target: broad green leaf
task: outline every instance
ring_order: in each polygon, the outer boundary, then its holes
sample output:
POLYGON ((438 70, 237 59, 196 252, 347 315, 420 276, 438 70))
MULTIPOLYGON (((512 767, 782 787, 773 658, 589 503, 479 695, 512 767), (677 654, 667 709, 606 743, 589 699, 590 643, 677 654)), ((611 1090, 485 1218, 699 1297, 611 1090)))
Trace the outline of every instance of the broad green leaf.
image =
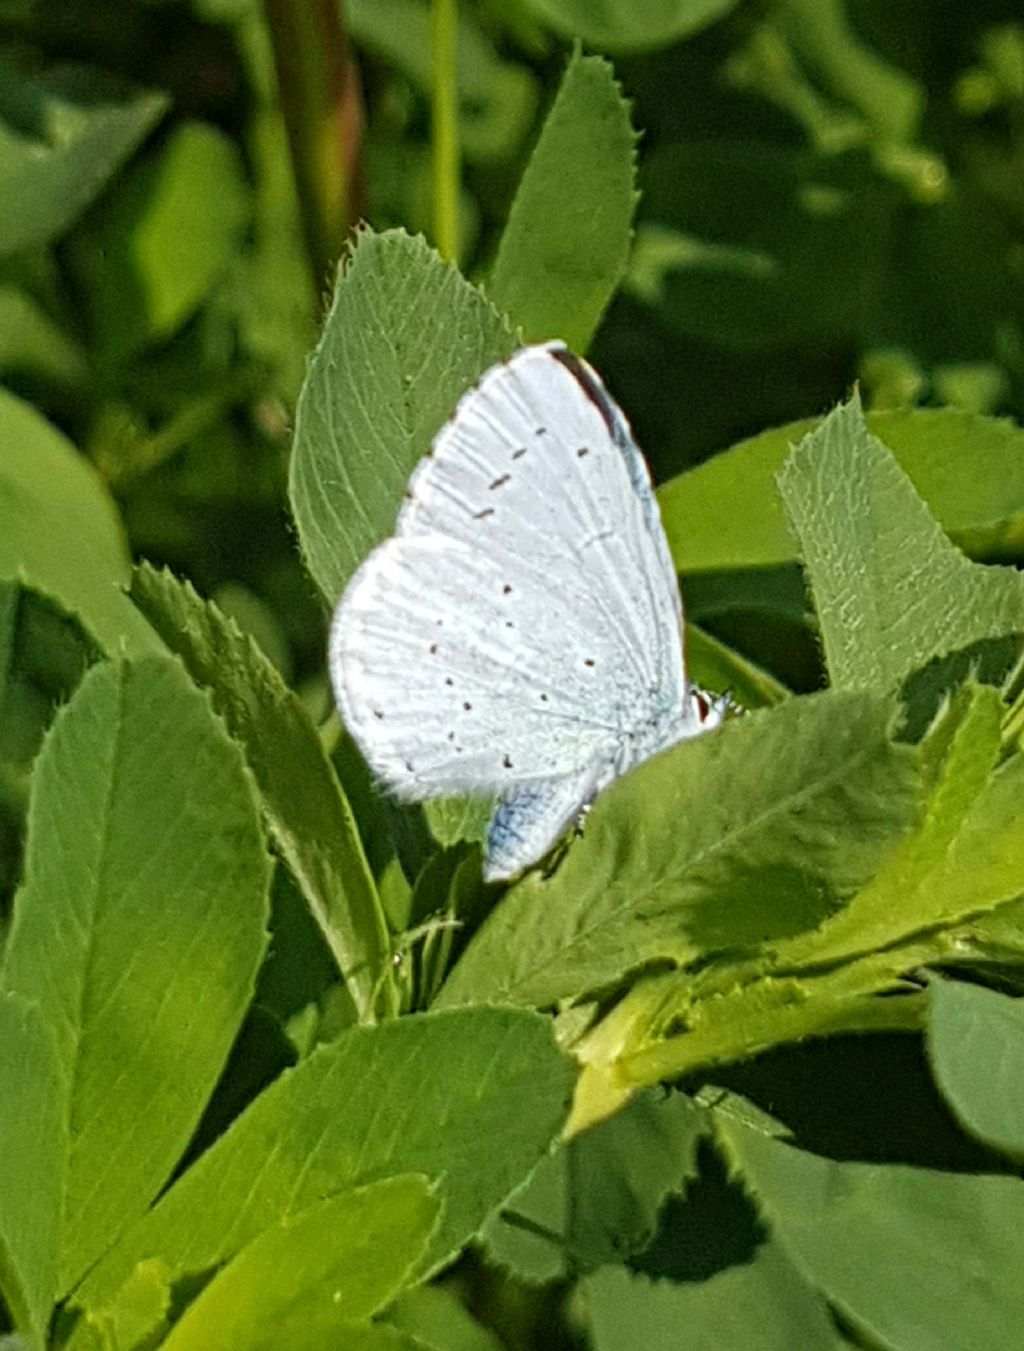
POLYGON ((725 1268, 702 1280, 676 1281, 666 1278, 655 1280, 622 1267, 607 1267, 586 1279, 583 1290, 595 1351, 675 1351, 683 1345, 689 1351, 809 1351, 838 1351, 847 1344, 840 1339, 823 1298, 802 1279, 779 1245, 770 1241, 760 1244, 750 1261, 725 1268))
POLYGON ((110 654, 125 648, 131 654, 155 650, 157 640, 123 592, 130 577, 130 563, 121 523, 101 481, 85 458, 30 406, 9 393, 0 390, 0 579, 20 580, 56 600, 61 607, 79 618, 89 634, 110 654))
POLYGON ((532 1281, 563 1279, 625 1259, 641 1250, 653 1236, 660 1208, 671 1193, 681 1192, 688 1179, 696 1175, 696 1153, 700 1138, 708 1132, 704 1117, 683 1094, 652 1090, 639 1095, 619 1113, 567 1143, 541 1163, 531 1178, 489 1221, 482 1234, 490 1259, 510 1269, 517 1278, 532 1281))
POLYGON ((397 1294, 423 1255, 438 1220, 439 1204, 423 1178, 416 1176, 399 1176, 329 1197, 269 1228, 248 1244, 207 1285, 161 1344, 164 1351, 263 1351, 286 1346, 292 1351, 317 1351, 335 1344, 334 1337, 345 1325, 369 1320, 397 1294))
POLYGON ((136 571, 131 596, 161 637, 180 655, 195 682, 211 691, 215 708, 241 746, 260 792, 268 826, 339 966, 362 1018, 373 1020, 374 995, 390 960, 390 944, 381 906, 349 805, 305 708, 253 641, 213 604, 202 600, 188 583, 144 565, 136 571))
POLYGON ((534 13, 556 31, 567 37, 579 39, 591 46, 617 52, 645 51, 672 44, 704 28, 733 9, 738 0, 646 0, 641 5, 632 0, 526 0, 534 13))
MULTIPOLYGON (((537 103, 537 83, 529 67, 501 57, 490 39, 473 17, 472 8, 460 6, 456 53, 459 133, 465 157, 472 162, 503 161, 513 155, 530 128, 537 103)), ((345 18, 355 42, 399 68, 424 96, 431 95, 434 84, 429 0, 345 0, 345 18)))
POLYGON ((150 1202, 183 1152, 223 1065, 249 1001, 265 944, 269 871, 256 805, 239 751, 176 662, 155 657, 128 664, 93 666, 48 733, 33 776, 24 882, 18 894, 2 972, 3 988, 35 1001, 57 1039, 63 1116, 69 1131, 61 1240, 60 1290, 65 1293, 150 1202))
MULTIPOLYGON (((977 557, 1014 556, 1024 553, 1024 431, 1008 421, 944 409, 867 413, 867 428, 889 448, 934 516, 959 545, 977 557)), ((821 421, 805 420, 769 430, 742 442, 661 486, 657 500, 678 572, 778 565, 796 560, 800 552, 787 524, 775 478, 792 450, 821 421)))
MULTIPOLYGON (((1024 890, 1024 818, 1018 809, 1019 795, 1024 789, 1024 759, 1016 756, 992 774, 999 754, 1002 705, 998 692, 989 687, 965 686, 922 745, 922 766, 927 794, 920 827, 889 855, 878 872, 845 908, 824 922, 815 933, 782 945, 784 966, 792 967, 840 961, 854 955, 890 947, 926 930, 955 923, 992 909, 1024 890)), ((901 969, 899 952, 893 952, 893 973, 901 969)))
POLYGON ((726 1153, 751 1192, 776 1239, 805 1280, 818 1289, 869 1343, 911 1351, 957 1346, 1010 1351, 1019 1345, 1019 1330, 1024 1319, 1024 1271, 1020 1259, 1020 1236, 1024 1228, 1024 1185, 1019 1178, 947 1173, 904 1166, 833 1162, 802 1151, 719 1115, 716 1131, 726 1153))
POLYGON ((94 1310, 108 1305, 139 1259, 158 1256, 175 1278, 222 1263, 266 1229, 305 1209, 326 1194, 409 1172, 422 1173, 437 1186, 444 1213, 426 1262, 432 1267, 449 1260, 538 1162, 565 1118, 574 1075, 555 1047, 549 1021, 517 1010, 477 1009, 403 1017, 373 1028, 353 1028, 317 1050, 271 1085, 174 1185, 87 1278, 75 1301, 94 1310))
POLYGON ((328 602, 336 603, 353 572, 372 547, 391 534, 410 473, 462 395, 487 366, 510 355, 517 343, 492 305, 420 239, 393 230, 384 234, 362 233, 335 290, 334 299, 299 398, 291 465, 290 498, 307 566, 328 602))
POLYGON ((629 972, 659 959, 682 965, 709 953, 752 946, 813 928, 874 873, 883 854, 916 818, 916 773, 911 750, 893 745, 886 734, 891 712, 887 701, 829 692, 747 715, 646 762, 597 799, 581 838, 570 842, 566 856, 551 876, 531 872, 508 893, 479 930, 439 996, 442 1003, 498 1000, 522 1004, 544 1004, 619 983, 629 972))
POLYGON ((1019 1159, 1024 1156, 1024 1002, 974 984, 936 979, 929 987, 928 1053, 937 1084, 964 1128, 990 1146, 1019 1159))
POLYGON ((523 175, 504 230, 487 287, 488 295, 530 342, 561 336, 573 350, 585 351, 626 267, 636 195, 634 176, 636 134, 631 126, 628 108, 609 64, 600 57, 575 55, 569 63, 557 95, 523 175))
POLYGON ((0 994, 0 1160, 0 1295, 29 1348, 44 1348, 46 1332, 56 1294, 60 1212, 67 1137, 55 1040, 38 1007, 9 994, 0 994))
POLYGON ((0 255, 52 241, 73 223, 150 130, 166 107, 166 98, 156 93, 113 93, 98 74, 66 68, 33 78, 22 74, 4 62, 0 74, 0 255))
POLYGON ((237 148, 226 135, 200 122, 180 123, 158 153, 125 179, 107 199, 90 227, 76 242, 74 255, 81 275, 96 342, 105 358, 118 362, 148 344, 171 335, 198 308, 238 248, 249 217, 248 193, 237 148))
POLYGON ((983 639, 1024 632, 1024 578, 1013 569, 974 565, 951 544, 890 452, 868 432, 856 397, 838 408, 792 452, 779 478, 779 486, 798 539, 813 592, 831 683, 837 687, 889 690, 933 658, 983 639))

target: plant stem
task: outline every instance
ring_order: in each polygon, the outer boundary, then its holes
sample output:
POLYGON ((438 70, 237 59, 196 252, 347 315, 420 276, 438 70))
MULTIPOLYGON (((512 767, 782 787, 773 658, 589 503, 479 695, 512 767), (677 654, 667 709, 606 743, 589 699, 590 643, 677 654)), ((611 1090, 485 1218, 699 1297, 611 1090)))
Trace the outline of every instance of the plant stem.
POLYGON ((458 235, 459 163, 457 84, 457 0, 433 0, 431 29, 433 84, 432 132, 433 138, 433 199, 435 244, 442 256, 451 261, 457 260, 459 243, 458 235))
POLYGON ((340 253, 346 233, 360 213, 361 180, 360 167, 363 116, 358 77, 342 22, 338 0, 263 0, 274 54, 281 110, 288 138, 307 254, 317 294, 322 290, 340 253))

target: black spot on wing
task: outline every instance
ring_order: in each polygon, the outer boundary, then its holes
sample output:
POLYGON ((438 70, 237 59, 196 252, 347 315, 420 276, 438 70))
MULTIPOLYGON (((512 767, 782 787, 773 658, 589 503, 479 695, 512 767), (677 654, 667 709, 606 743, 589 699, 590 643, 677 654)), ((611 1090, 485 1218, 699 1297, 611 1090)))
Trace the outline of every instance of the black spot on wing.
POLYGON ((489 490, 493 491, 510 481, 511 474, 506 472, 495 479, 489 484, 489 490))
POLYGON ((494 508, 489 507, 475 513, 474 514, 474 519, 481 520, 494 514, 494 508))

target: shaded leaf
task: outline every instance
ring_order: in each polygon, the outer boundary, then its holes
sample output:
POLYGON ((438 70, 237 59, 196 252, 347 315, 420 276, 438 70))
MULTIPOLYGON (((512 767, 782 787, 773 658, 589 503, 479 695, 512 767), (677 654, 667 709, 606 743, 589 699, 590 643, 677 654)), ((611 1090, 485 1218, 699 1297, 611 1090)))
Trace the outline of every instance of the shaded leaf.
POLYGON ((583 1287, 595 1351, 631 1351, 640 1345, 647 1351, 674 1351, 684 1344, 688 1351, 770 1351, 839 1351, 842 1346, 824 1299, 803 1280, 777 1243, 767 1242, 758 1247, 751 1261, 722 1269, 705 1279, 682 1282, 664 1278, 656 1280, 621 1267, 608 1267, 586 1279, 583 1287))
POLYGON ((931 1351, 938 1346, 982 1346, 997 1351, 1016 1347, 1024 1311, 1024 1273, 1020 1261, 1020 1235, 1024 1221, 1024 1184, 1018 1178, 953 1174, 902 1166, 835 1162, 808 1154, 719 1115, 715 1131, 734 1167, 738 1169, 778 1241, 804 1279, 822 1292, 866 1339, 906 1351, 931 1351))
POLYGON ((973 984, 935 979, 929 987, 928 1053, 937 1084, 965 1129, 995 1149, 1017 1158, 1024 1156, 1024 1002, 973 984))
POLYGON ((638 1095, 624 1110, 569 1142, 541 1162, 531 1179, 490 1219, 482 1234, 490 1259, 510 1269, 520 1280, 535 1281, 566 1279, 609 1263, 621 1262, 644 1247, 654 1233, 659 1211, 669 1193, 679 1192, 694 1173, 698 1141, 707 1131, 706 1121, 683 1094, 651 1090, 638 1095))

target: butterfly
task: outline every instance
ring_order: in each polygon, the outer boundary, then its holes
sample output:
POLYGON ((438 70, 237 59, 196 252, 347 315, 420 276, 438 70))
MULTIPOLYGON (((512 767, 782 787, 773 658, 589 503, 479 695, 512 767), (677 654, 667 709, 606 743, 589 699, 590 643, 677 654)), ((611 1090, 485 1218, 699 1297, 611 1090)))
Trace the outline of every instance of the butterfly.
POLYGON ((649 756, 720 724, 729 702, 695 687, 685 676, 681 596, 648 472, 625 417, 589 364, 556 341, 525 347, 487 372, 461 400, 410 479, 393 535, 370 553, 349 583, 333 616, 329 660, 332 683, 343 720, 382 785, 406 802, 466 794, 498 796, 485 841, 484 876, 489 880, 509 879, 543 859, 604 787, 649 756))

